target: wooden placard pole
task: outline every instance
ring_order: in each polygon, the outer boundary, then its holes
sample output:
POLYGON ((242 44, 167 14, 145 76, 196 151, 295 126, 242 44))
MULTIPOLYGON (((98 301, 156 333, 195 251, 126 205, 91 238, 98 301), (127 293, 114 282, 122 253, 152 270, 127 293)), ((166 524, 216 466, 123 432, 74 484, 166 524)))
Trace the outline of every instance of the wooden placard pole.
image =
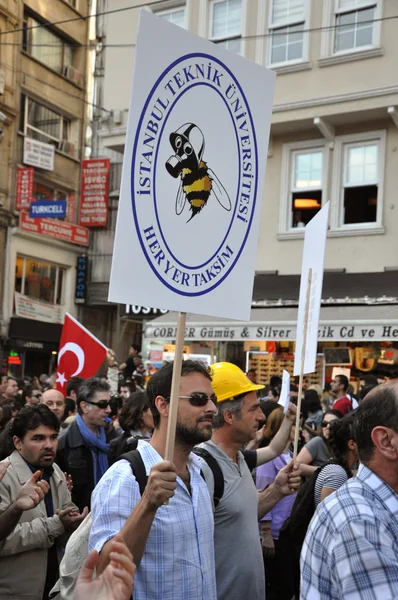
POLYGON ((179 393, 184 344, 184 339, 187 314, 180 311, 178 318, 174 361, 173 368, 169 413, 165 452, 165 460, 173 462, 174 454, 177 416, 179 399, 179 393))
POLYGON ((295 459, 297 456, 299 435, 300 423, 301 404, 303 387, 304 366, 305 364, 307 340, 307 334, 309 314, 309 307, 311 294, 312 272, 311 267, 308 272, 308 277, 306 295, 304 319, 303 330, 303 339, 301 351, 301 364, 299 380, 299 387, 297 403, 296 425, 294 443, 294 449, 293 458, 295 459))

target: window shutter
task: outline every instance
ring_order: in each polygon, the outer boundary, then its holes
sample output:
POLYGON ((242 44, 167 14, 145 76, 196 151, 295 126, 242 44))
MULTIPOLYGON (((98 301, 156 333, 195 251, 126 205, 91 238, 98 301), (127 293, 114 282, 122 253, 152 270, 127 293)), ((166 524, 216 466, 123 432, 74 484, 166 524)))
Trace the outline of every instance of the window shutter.
POLYGON ((305 19, 304 10, 304 6, 305 0, 273 0, 272 9, 272 25, 284 25, 288 23, 303 20, 305 19))

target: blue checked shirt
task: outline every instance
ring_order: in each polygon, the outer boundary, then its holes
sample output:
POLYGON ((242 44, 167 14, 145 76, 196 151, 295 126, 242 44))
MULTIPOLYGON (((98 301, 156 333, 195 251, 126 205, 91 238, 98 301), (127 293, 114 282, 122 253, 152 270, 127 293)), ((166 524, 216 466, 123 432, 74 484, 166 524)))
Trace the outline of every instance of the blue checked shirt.
POLYGON ((310 524, 303 547, 301 557, 301 600, 390 600, 398 598, 398 495, 370 469, 361 464, 356 478, 350 480, 320 504, 310 524))
MULTIPOLYGON (((136 573, 134 587, 134 600, 216 600, 215 564, 214 555, 214 523, 212 503, 207 486, 200 473, 200 465, 197 457, 191 453, 188 463, 192 497, 182 480, 178 476, 175 495, 170 501, 168 506, 162 506, 157 511, 148 538, 143 557, 136 573)), ((132 510, 141 498, 138 486, 128 461, 122 460, 115 463, 104 475, 94 490, 91 501, 93 522, 89 543, 89 550, 95 548, 100 552, 105 543, 121 530, 132 510)), ((147 441, 138 441, 138 447, 149 475, 151 467, 164 460, 147 441)))

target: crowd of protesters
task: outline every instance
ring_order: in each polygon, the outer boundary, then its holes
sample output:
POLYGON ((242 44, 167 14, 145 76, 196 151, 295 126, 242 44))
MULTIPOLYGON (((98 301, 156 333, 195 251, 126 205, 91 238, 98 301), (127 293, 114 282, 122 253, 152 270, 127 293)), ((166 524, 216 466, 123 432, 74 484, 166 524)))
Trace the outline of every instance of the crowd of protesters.
POLYGON ((298 387, 292 383, 288 410, 279 405, 282 381, 274 376, 267 387, 257 384, 254 369, 245 374, 232 363, 217 363, 208 369, 201 363, 189 360, 182 363, 174 457, 172 462, 164 460, 168 425, 173 363, 167 363, 149 379, 145 390, 145 372, 138 346, 132 345, 125 361, 118 366, 113 351, 108 351, 107 378, 73 378, 67 382, 65 398, 55 387, 55 378, 42 375, 22 380, 3 375, 0 383, 0 598, 27 600, 92 600, 128 600, 134 591, 134 600, 268 600, 398 598, 398 382, 381 384, 372 376, 365 376, 356 398, 345 375, 336 375, 326 391, 317 386, 305 386, 301 407, 298 457, 293 457, 298 387))

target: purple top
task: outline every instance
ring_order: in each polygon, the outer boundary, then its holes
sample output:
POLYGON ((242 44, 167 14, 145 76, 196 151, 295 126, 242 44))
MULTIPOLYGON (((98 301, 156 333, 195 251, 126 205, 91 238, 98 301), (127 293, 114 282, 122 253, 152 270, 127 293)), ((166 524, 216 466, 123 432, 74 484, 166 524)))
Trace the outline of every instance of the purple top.
MULTIPOLYGON (((273 539, 277 540, 279 537, 279 532, 284 522, 290 515, 297 493, 287 496, 283 498, 260 520, 264 521, 271 520, 271 531, 273 539)), ((256 486, 258 490, 262 490, 273 482, 279 471, 291 461, 291 457, 289 453, 284 453, 271 461, 256 468, 256 486)))

